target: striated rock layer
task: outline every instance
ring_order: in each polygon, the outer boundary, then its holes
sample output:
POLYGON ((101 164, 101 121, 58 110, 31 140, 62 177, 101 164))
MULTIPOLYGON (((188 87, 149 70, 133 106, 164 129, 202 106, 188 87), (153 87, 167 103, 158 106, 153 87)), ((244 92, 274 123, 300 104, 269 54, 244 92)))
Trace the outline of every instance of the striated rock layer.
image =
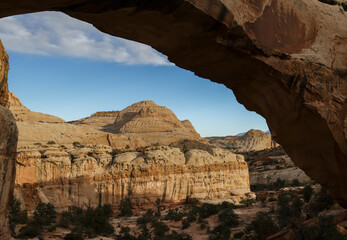
POLYGON ((130 106, 119 112, 110 130, 115 133, 121 133, 130 136, 135 135, 140 137, 150 144, 161 144, 166 145, 188 139, 191 140, 203 140, 188 120, 181 122, 171 110, 163 106, 159 106, 152 101, 141 101, 130 106))
POLYGON ((224 149, 228 149, 234 152, 242 152, 257 151, 272 148, 277 146, 278 144, 274 142, 270 134, 262 132, 261 130, 256 130, 252 129, 247 132, 241 136, 214 137, 210 137, 206 138, 209 142, 209 143, 213 145, 224 149))
POLYGON ((266 119, 275 140, 283 147, 296 164, 315 180, 330 190, 333 195, 342 205, 347 206, 347 102, 346 98, 347 92, 347 15, 345 9, 341 4, 331 5, 315 0, 290 1, 286 0, 253 1, 249 0, 172 0, 114 1, 108 0, 96 1, 77 0, 71 1, 45 0, 28 1, 24 0, 14 1, 6 0, 1 2, 0 17, 39 11, 52 10, 61 11, 81 20, 91 23, 99 29, 107 33, 148 44, 166 55, 178 66, 192 71, 199 76, 224 84, 234 92, 238 100, 248 109, 259 113, 266 119))
POLYGON ((120 153, 112 157, 110 147, 101 145, 70 149, 57 146, 43 146, 39 148, 35 146, 19 149, 17 159, 17 170, 15 194, 25 205, 26 209, 33 210, 38 202, 50 202, 59 208, 63 208, 74 205, 83 206, 90 204, 94 206, 100 203, 110 203, 117 206, 124 197, 130 196, 134 203, 140 206, 145 203, 154 203, 157 198, 171 202, 183 201, 189 198, 195 198, 200 200, 227 201, 238 202, 245 194, 250 192, 249 183, 248 167, 242 156, 221 149, 213 148, 212 153, 196 149, 183 153, 178 148, 164 147, 147 147, 140 152, 132 151, 120 153))

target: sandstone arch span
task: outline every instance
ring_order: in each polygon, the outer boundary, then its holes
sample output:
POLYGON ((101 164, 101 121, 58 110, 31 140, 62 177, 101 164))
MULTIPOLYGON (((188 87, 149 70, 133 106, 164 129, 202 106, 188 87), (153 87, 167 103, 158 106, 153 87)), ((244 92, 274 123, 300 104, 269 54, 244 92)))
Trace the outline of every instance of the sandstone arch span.
MULTIPOLYGON (((255 111, 265 117, 276 141, 280 143, 297 165, 315 180, 330 190, 333 195, 343 206, 347 207, 347 24, 347 12, 339 5, 328 5, 315 0, 290 1, 286 0, 121 0, 110 0, 51 0, 19 1, 2 0, 0 6, 0 17, 39 11, 61 11, 71 16, 92 24, 103 32, 148 44, 166 55, 178 66, 192 71, 197 75, 225 85, 233 90, 239 102, 245 105, 248 110, 255 111)), ((1 93, 1 104, 6 105, 6 90, 1 93)), ((5 208, 6 202, 1 202, 1 214, 5 208)), ((2 182, 2 186, 11 186, 11 182, 2 182)), ((0 88, 7 89, 3 83, 0 88)), ((5 157, 0 164, 4 166, 5 157)))

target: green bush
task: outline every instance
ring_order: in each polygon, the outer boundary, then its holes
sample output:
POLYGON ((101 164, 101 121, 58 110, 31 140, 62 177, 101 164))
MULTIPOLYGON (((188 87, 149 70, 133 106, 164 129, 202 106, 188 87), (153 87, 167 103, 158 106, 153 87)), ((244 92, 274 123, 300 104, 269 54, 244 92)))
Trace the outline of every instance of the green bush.
POLYGON ((138 239, 134 236, 130 234, 130 228, 128 227, 121 227, 121 229, 120 234, 116 235, 115 236, 115 240, 136 240, 138 239))
POLYGON ((173 221, 178 221, 182 220, 183 216, 184 218, 184 214, 181 210, 180 212, 179 209, 175 208, 177 209, 169 209, 167 216, 167 219, 173 221))
POLYGON ((322 187, 320 190, 314 197, 311 201, 308 206, 307 212, 312 216, 317 216, 318 214, 319 213, 323 211, 323 210, 330 209, 334 202, 333 198, 332 197, 328 192, 327 190, 322 187))
POLYGON ((71 232, 72 233, 67 234, 64 239, 67 240, 84 240, 86 236, 85 232, 82 227, 74 227, 71 232))
POLYGON ((130 197, 126 197, 125 199, 122 199, 120 204, 119 209, 121 212, 120 211, 120 216, 132 216, 133 214, 132 208, 133 209, 130 197))
POLYGON ((190 225, 190 221, 186 218, 182 220, 182 229, 185 229, 189 227, 190 225))
POLYGON ((277 232, 279 229, 272 217, 268 212, 258 212, 255 217, 252 221, 247 227, 248 232, 249 231, 253 231, 258 239, 260 240, 264 240, 269 236, 277 232))
POLYGON ((320 216, 318 219, 318 223, 312 226, 307 226, 302 224, 298 224, 298 225, 294 227, 295 232, 298 239, 311 240, 344 240, 346 239, 341 233, 337 231, 336 226, 333 221, 333 217, 331 216, 320 216))
POLYGON ((235 239, 241 239, 243 237, 244 233, 245 232, 238 232, 234 234, 233 237, 235 239))
POLYGON ((228 209, 224 209, 219 213, 218 218, 223 224, 229 227, 235 227, 239 225, 239 220, 238 216, 234 213, 233 209, 229 208, 228 209))
POLYGON ((199 216, 203 218, 207 218, 218 213, 220 209, 218 205, 211 204, 207 203, 205 203, 200 207, 198 208, 199 216))
POLYGON ((309 202, 311 198, 313 192, 313 188, 309 185, 306 185, 302 191, 303 197, 305 201, 305 202, 309 202))
POLYGON ((15 228, 17 224, 26 224, 28 220, 28 218, 27 211, 21 211, 21 207, 20 209, 21 203, 19 199, 13 198, 11 202, 11 207, 10 212, 8 217, 9 219, 9 224, 13 237, 15 234, 15 228))
POLYGON ((211 231, 211 235, 209 236, 209 240, 230 240, 230 236, 231 232, 230 229, 226 226, 222 224, 221 224, 217 226, 211 231))
POLYGON ((56 144, 56 142, 51 140, 52 141, 48 141, 47 144, 52 145, 52 144, 56 144))
POLYGON ((165 233, 169 231, 170 229, 166 224, 160 221, 156 221, 158 222, 152 222, 152 226, 154 229, 153 234, 154 232, 155 238, 156 239, 164 239, 165 233))
POLYGON ((189 234, 185 233, 179 233, 175 231, 172 231, 169 235, 165 236, 165 240, 191 240, 193 239, 189 234))

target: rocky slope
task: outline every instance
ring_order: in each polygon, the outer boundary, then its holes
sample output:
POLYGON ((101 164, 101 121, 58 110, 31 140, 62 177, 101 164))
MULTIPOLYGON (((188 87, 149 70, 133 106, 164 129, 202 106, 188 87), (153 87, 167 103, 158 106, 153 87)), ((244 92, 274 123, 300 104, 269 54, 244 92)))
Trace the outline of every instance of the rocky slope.
POLYGON ((64 120, 58 117, 42 113, 36 112, 34 112, 25 107, 18 98, 15 94, 10 92, 9 95, 9 100, 7 106, 11 111, 17 121, 24 122, 42 122, 57 123, 61 123, 65 122, 64 120))
POLYGON ((168 145, 174 142, 178 142, 186 139, 193 140, 203 140, 188 120, 181 122, 171 110, 165 107, 157 105, 152 101, 142 101, 132 105, 119 112, 114 123, 110 128, 113 133, 121 133, 130 136, 135 135, 140 137, 150 144, 159 144, 168 145))
POLYGON ((113 124, 115 120, 119 113, 119 111, 104 111, 100 112, 97 112, 88 117, 78 120, 70 122, 77 125, 82 124, 91 125, 100 128, 101 130, 106 129, 111 125, 113 124))
POLYGON ((249 166, 250 178, 250 185, 265 185, 271 183, 275 183, 278 178, 285 181, 289 183, 296 179, 301 183, 307 183, 312 181, 304 172, 304 171, 295 166, 293 162, 289 157, 284 151, 282 147, 274 148, 251 152, 243 154, 249 166))
POLYGON ((102 145, 88 146, 81 148, 75 148, 71 146, 50 145, 45 146, 32 146, 18 149, 17 164, 17 172, 15 194, 25 205, 26 209, 32 210, 38 202, 50 202, 59 208, 75 205, 79 206, 96 205, 100 202, 118 205, 124 197, 130 196, 135 204, 139 206, 146 203, 153 202, 158 198, 168 202, 175 202, 184 201, 188 198, 194 198, 207 201, 239 201, 246 193, 250 192, 249 183, 248 167, 242 156, 221 149, 213 148, 212 153, 196 149, 192 149, 184 154, 178 148, 164 147, 148 147, 138 151, 121 152, 112 156, 110 147, 102 145))
POLYGON ((210 137, 206 138, 209 142, 211 144, 217 147, 228 149, 234 152, 242 152, 257 151, 267 149, 278 146, 273 140, 270 134, 262 132, 261 130, 256 130, 252 129, 247 132, 241 136, 214 137, 210 137))

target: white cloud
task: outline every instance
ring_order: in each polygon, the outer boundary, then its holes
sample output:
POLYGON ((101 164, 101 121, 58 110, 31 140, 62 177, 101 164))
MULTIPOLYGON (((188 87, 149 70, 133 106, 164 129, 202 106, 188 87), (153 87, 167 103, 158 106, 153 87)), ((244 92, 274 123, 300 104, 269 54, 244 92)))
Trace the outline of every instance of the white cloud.
POLYGON ((54 12, 37 13, 10 17, 0 19, 0 37, 6 49, 17 52, 30 54, 51 55, 61 55, 65 56, 86 58, 111 62, 131 64, 168 65, 174 65, 168 61, 166 57, 149 46, 139 43, 111 36, 100 32, 90 24, 72 18, 62 13, 54 12))

